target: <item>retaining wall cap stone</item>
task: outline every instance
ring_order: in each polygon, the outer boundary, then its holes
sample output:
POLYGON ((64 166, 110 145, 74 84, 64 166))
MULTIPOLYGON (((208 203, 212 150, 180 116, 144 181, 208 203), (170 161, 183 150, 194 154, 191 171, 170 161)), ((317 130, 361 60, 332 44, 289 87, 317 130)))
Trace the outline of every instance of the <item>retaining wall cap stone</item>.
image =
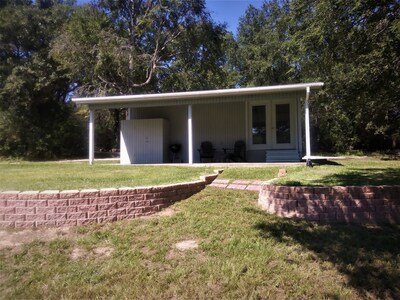
POLYGON ((100 193, 109 192, 115 192, 119 190, 116 188, 101 188, 100 191, 100 193))
POLYGON ((58 190, 43 190, 45 191, 41 191, 40 194, 57 194, 61 192, 58 190))
POLYGON ((215 177, 218 175, 213 175, 215 174, 211 175, 204 175, 200 176, 200 181, 207 181, 208 178, 211 178, 215 176, 215 177))
POLYGON ((19 192, 19 194, 38 194, 41 192, 39 191, 22 191, 24 192, 19 192))
MULTIPOLYGON (((193 182, 183 182, 181 183, 177 183, 169 185, 171 187, 177 188, 184 187, 191 183, 195 183, 193 182)), ((195 181, 198 182, 204 182, 202 181, 195 181)))
POLYGON ((20 192, 18 195, 18 199, 21 200, 35 200, 39 198, 39 191, 23 191, 25 192, 20 192))
POLYGON ((154 186, 139 186, 137 187, 132 188, 135 190, 146 190, 150 191, 153 187, 154 186))

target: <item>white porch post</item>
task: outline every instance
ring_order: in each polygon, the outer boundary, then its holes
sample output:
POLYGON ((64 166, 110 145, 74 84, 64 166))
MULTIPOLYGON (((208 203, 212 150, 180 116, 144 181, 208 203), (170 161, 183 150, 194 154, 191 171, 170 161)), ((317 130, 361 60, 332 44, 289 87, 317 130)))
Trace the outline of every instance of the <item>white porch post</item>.
POLYGON ((306 88, 305 108, 305 128, 306 148, 306 157, 307 165, 311 164, 310 163, 311 155, 311 151, 310 132, 310 123, 309 108, 309 104, 310 88, 308 85, 306 88))
POLYGON ((193 164, 193 141, 192 122, 192 105, 188 105, 188 162, 189 164, 193 164))
POLYGON ((92 109, 90 109, 89 114, 89 164, 91 164, 91 166, 94 162, 94 122, 95 124, 94 115, 94 110, 92 109))

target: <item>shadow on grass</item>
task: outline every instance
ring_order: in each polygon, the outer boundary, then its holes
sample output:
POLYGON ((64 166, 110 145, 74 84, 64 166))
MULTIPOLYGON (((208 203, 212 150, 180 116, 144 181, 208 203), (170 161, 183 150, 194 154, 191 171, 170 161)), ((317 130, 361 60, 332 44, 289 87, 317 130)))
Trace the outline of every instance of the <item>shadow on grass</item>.
POLYGON ((303 185, 302 182, 298 181, 290 180, 288 181, 287 182, 286 180, 285 185, 290 186, 301 186, 303 185))
POLYGON ((369 226, 336 224, 332 225, 312 223, 311 222, 280 219, 276 221, 261 222, 254 226, 264 238, 272 238, 283 243, 299 243, 316 254, 322 260, 332 262, 341 273, 347 275, 350 285, 359 291, 363 298, 400 299, 400 226, 369 226))
POLYGON ((372 185, 396 185, 400 184, 400 168, 368 168, 363 170, 355 169, 350 169, 343 173, 339 173, 328 175, 321 179, 322 184, 330 185, 333 183, 336 185, 349 186, 372 185))
POLYGON ((315 165, 328 165, 339 166, 343 166, 343 165, 335 161, 333 161, 325 159, 315 159, 317 160, 312 160, 312 163, 315 165))
POLYGON ((251 214, 265 216, 265 212, 257 208, 251 207, 245 207, 241 210, 244 212, 251 214))

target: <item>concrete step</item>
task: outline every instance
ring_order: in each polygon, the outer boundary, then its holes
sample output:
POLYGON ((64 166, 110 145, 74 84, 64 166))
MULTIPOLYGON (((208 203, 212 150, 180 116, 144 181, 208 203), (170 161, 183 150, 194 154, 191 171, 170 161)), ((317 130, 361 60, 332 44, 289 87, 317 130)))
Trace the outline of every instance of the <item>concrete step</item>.
POLYGON ((281 150, 267 150, 266 153, 266 162, 299 162, 300 160, 300 156, 297 150, 295 149, 283 149, 281 150))

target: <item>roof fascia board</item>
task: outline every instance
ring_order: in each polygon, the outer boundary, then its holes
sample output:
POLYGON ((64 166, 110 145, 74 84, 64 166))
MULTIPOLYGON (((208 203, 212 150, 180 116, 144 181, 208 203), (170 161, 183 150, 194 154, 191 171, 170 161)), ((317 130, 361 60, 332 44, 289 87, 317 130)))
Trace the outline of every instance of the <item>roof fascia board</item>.
MULTIPOLYGON (((149 101, 133 102, 114 102, 95 104, 88 104, 89 108, 94 109, 106 109, 129 108, 138 108, 161 107, 173 106, 188 105, 194 105, 234 103, 240 102, 251 101, 260 101, 258 100, 270 101, 274 100, 274 94, 271 93, 267 94, 263 94, 242 96, 226 97, 218 97, 198 99, 181 99, 173 101, 155 101, 147 102, 149 101), (271 97, 259 98, 259 97, 264 95, 267 96, 269 95, 271 97)), ((300 90, 295 92, 284 92, 285 96, 290 97, 296 97, 296 99, 300 99, 303 94, 300 90)))
POLYGON ((316 82, 312 83, 308 83, 285 85, 262 87, 243 88, 202 91, 171 93, 150 94, 134 95, 114 96, 100 97, 72 98, 72 101, 78 104, 86 104, 91 106, 95 105, 102 106, 109 106, 116 107, 126 106, 130 104, 134 106, 142 105, 146 104, 150 106, 150 102, 157 102, 156 106, 161 104, 166 105, 169 101, 174 103, 170 105, 179 105, 180 100, 182 100, 182 104, 196 104, 196 102, 200 103, 215 102, 217 97, 220 102, 226 97, 238 97, 242 96, 288 92, 305 91, 308 86, 313 90, 321 88, 325 83, 320 82, 316 82))

